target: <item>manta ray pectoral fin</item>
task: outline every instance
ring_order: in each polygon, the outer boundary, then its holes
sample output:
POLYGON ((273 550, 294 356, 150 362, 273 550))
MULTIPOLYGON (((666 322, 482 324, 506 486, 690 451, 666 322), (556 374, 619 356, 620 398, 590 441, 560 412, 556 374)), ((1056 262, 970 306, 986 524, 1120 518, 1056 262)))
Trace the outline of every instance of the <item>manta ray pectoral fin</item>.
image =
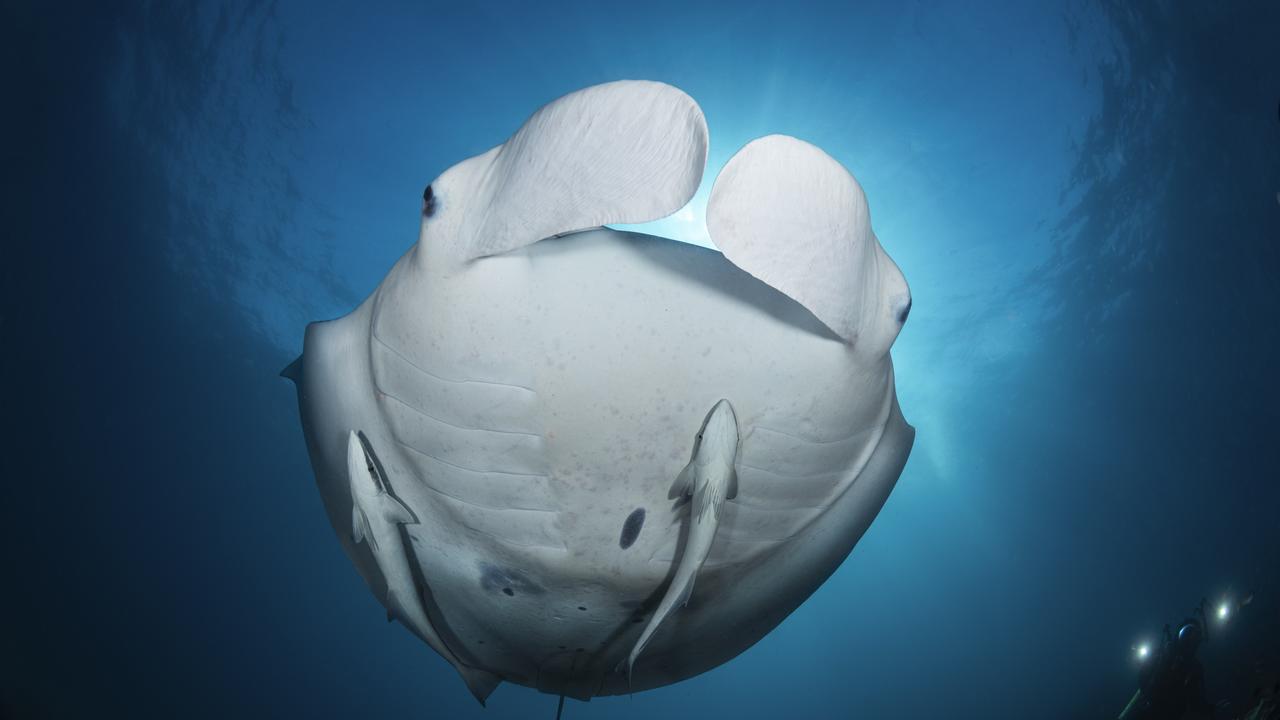
POLYGON ((459 664, 456 668, 470 691, 483 708, 486 704, 487 699, 501 682, 501 678, 494 673, 465 665, 459 664))
POLYGON ((301 354, 280 372, 280 376, 288 379, 297 384, 301 382, 303 370, 303 356, 301 354))
POLYGON ((501 678, 490 672, 463 664, 449 649, 428 618, 424 607, 418 603, 418 596, 408 599, 398 586, 388 585, 386 603, 388 620, 398 620, 421 637, 438 653, 453 665, 479 703, 484 706, 488 697, 501 682, 501 678))

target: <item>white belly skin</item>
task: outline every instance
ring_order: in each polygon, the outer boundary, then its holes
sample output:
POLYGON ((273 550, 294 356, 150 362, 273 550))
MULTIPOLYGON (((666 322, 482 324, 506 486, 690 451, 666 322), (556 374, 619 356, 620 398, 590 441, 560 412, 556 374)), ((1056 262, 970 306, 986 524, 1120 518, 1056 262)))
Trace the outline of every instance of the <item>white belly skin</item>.
POLYGON ((345 453, 348 431, 363 431, 386 471, 391 491, 421 519, 406 527, 428 594, 427 615, 460 661, 546 692, 584 698, 660 687, 723 664, 764 636, 816 589, 840 564, 880 510, 906 461, 914 435, 898 409, 889 356, 865 357, 843 343, 798 304, 730 264, 719 253, 644 235, 596 230, 548 240, 508 254, 477 260, 449 274, 432 267, 416 248, 401 259, 375 294, 348 317, 308 327, 299 395, 305 430, 322 497, 343 546, 378 597, 384 597, 383 581, 366 547, 352 544, 345 453), (667 497, 708 411, 720 397, 731 401, 739 420, 738 496, 726 503, 720 527, 689 603, 664 622, 635 666, 630 685, 619 669, 671 578, 687 516, 667 497), (640 508, 645 512, 640 532, 626 549, 619 542, 625 520, 640 508))

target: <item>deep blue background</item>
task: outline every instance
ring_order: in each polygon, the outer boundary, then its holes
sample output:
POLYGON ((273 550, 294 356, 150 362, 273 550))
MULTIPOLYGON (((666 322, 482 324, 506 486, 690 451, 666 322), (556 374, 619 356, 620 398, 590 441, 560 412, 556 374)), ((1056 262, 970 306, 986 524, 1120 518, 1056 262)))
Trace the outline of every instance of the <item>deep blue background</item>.
POLYGON ((537 106, 578 87, 624 77, 676 83, 704 106, 713 139, 705 186, 688 211, 653 230, 698 241, 705 194, 719 167, 749 138, 788 132, 823 147, 860 177, 880 239, 911 282, 915 309, 894 351, 903 413, 919 430, 913 456, 880 517, 837 574, 775 632, 726 666, 671 688, 568 706, 565 717, 1071 718, 1115 716, 1134 687, 1133 646, 1205 598, 1256 597, 1203 651, 1211 694, 1241 704, 1262 672, 1275 672, 1280 635, 1280 385, 1275 374, 1280 343, 1280 4, 1010 3, 735 4, 627 3, 226 5, 4 2, 4 213, 0 331, 4 572, 0 600, 0 716, 551 718, 556 699, 504 685, 482 711, 447 665, 383 614, 339 549, 313 486, 290 384, 275 375, 299 351, 304 323, 348 312, 415 239, 422 186, 449 166, 504 140, 537 106))

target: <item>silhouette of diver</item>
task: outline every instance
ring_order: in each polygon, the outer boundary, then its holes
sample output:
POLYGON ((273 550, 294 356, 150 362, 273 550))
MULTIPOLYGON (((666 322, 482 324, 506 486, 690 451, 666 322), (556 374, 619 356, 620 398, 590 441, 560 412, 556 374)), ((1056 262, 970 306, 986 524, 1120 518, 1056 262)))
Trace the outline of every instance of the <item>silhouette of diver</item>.
POLYGON ((1276 681, 1266 692, 1260 686, 1254 689, 1254 705, 1247 713, 1241 716, 1239 720, 1280 720, 1280 681, 1276 681))
POLYGON ((1203 602, 1197 610, 1198 616, 1185 619, 1174 637, 1167 624, 1164 629, 1164 640, 1161 646, 1142 668, 1139 675, 1139 689, 1120 716, 1120 720, 1187 720, 1214 717, 1215 706, 1206 700, 1203 667, 1195 655, 1206 635, 1203 602))

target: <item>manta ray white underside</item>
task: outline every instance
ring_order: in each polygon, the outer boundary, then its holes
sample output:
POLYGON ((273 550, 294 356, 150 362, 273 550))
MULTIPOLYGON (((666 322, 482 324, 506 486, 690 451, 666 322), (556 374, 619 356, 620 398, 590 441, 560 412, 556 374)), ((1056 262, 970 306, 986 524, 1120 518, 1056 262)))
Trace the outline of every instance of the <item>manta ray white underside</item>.
POLYGON ((308 326, 303 356, 285 372, 298 383, 302 421, 320 492, 343 547, 392 618, 399 620, 455 666, 481 702, 502 679, 581 699, 666 685, 721 665, 768 633, 835 570, 878 513, 906 461, 915 434, 899 412, 889 351, 911 305, 905 281, 872 232, 864 193, 848 171, 816 147, 787 136, 766 136, 745 146, 719 174, 710 196, 707 229, 720 252, 601 226, 654 220, 682 208, 700 184, 708 133, 700 108, 680 90, 660 83, 622 80, 577 91, 540 108, 508 142, 446 170, 425 193, 420 237, 367 300, 346 317, 308 326))

